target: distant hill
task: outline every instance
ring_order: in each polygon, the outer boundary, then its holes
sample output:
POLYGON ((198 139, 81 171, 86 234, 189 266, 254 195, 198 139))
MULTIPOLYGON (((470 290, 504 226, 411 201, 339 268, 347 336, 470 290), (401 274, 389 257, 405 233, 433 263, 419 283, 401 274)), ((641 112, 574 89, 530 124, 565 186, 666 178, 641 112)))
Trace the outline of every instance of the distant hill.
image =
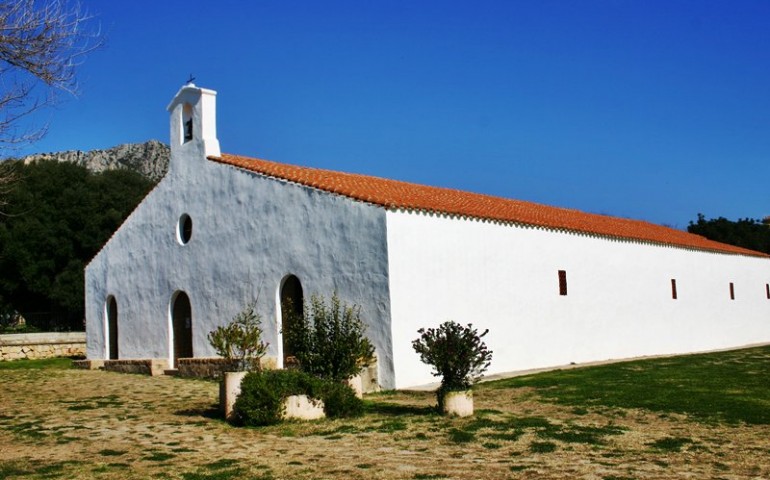
POLYGON ((83 166, 94 172, 101 172, 106 170, 123 169, 133 170, 154 181, 159 181, 167 172, 170 153, 169 146, 156 140, 151 140, 144 143, 132 144, 124 144, 103 150, 99 149, 88 151, 77 150, 60 152, 44 153, 29 155, 18 159, 26 164, 43 160, 53 160, 59 162, 68 162, 83 166))

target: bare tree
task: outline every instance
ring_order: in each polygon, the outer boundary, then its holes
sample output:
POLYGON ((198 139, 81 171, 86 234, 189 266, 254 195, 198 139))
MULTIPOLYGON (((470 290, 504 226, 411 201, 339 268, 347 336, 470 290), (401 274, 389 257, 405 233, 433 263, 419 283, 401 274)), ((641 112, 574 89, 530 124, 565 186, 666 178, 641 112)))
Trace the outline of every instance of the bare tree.
POLYGON ((0 142, 7 148, 10 144, 27 143, 39 139, 45 132, 45 127, 23 129, 18 125, 18 121, 43 107, 55 102, 59 93, 64 92, 75 94, 77 90, 75 71, 85 55, 101 45, 102 37, 98 30, 92 31, 85 29, 92 17, 82 12, 78 2, 68 3, 63 0, 0 0, 0 142))
MULTIPOLYGON (((65 92, 73 95, 77 93, 76 69, 86 54, 101 46, 103 38, 98 29, 87 30, 92 17, 82 11, 77 0, 68 3, 64 0, 0 0, 0 152, 14 145, 31 143, 41 138, 46 132, 46 126, 21 127, 21 120, 44 107, 54 104, 61 93, 65 92)), ((15 178, 10 168, 0 168, 0 207, 15 178)))

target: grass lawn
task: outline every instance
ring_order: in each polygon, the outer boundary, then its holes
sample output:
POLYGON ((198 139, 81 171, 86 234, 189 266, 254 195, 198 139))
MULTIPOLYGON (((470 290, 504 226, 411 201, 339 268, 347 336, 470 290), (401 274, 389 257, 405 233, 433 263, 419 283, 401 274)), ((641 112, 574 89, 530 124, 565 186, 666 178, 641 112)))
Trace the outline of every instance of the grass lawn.
POLYGON ((216 413, 217 383, 167 377, 153 377, 71 369, 69 360, 10 362, 0 363, 0 479, 98 479, 159 478, 189 480, 301 478, 414 479, 589 478, 607 480, 680 478, 770 478, 770 346, 721 353, 639 361, 545 373, 481 384, 475 391, 476 416, 464 419, 448 418, 435 414, 431 392, 384 392, 366 397, 366 414, 360 418, 287 423, 258 429, 231 428, 216 413))
POLYGON ((50 359, 31 360, 25 359, 10 361, 0 362, 0 372, 7 370, 37 370, 60 369, 65 369, 72 368, 72 360, 68 358, 52 358, 50 359))
POLYGON ((734 351, 625 362, 592 367, 557 371, 499 381, 489 384, 487 388, 504 389, 531 387, 544 399, 578 407, 603 406, 625 408, 643 408, 660 412, 682 413, 701 421, 770 425, 770 346, 734 351))

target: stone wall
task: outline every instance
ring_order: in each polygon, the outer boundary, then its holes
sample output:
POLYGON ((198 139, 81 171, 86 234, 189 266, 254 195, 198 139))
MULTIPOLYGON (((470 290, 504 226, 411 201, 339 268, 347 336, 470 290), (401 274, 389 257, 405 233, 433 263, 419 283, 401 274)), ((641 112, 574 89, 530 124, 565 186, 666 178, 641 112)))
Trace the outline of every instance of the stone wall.
POLYGON ((103 370, 121 373, 127 373, 142 374, 154 376, 163 375, 168 368, 168 361, 165 359, 129 359, 119 360, 104 360, 103 370))
MULTIPOLYGON (((182 358, 177 361, 177 375, 185 377, 220 379, 223 372, 232 371, 238 371, 237 362, 223 358, 217 357, 210 357, 206 358, 182 358)), ((263 357, 261 360, 261 369, 276 369, 276 359, 272 357, 263 357)))
POLYGON ((60 357, 67 357, 84 356, 86 348, 85 337, 85 332, 53 332, 49 333, 37 333, 0 335, 0 361, 27 359, 38 359, 60 357))

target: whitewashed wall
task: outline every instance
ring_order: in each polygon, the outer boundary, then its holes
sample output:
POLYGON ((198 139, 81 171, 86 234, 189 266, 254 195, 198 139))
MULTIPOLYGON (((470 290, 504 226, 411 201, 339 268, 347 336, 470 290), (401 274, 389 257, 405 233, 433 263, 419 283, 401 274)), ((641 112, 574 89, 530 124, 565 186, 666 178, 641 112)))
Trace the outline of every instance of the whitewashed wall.
POLYGON ((449 319, 491 330, 485 340, 494 353, 490 373, 644 355, 691 352, 770 341, 770 304, 764 286, 770 282, 770 262, 766 259, 702 252, 605 239, 582 235, 425 214, 390 211, 387 215, 390 290, 395 370, 398 387, 419 385, 437 381, 410 347, 419 327, 433 327, 449 319), (558 269, 567 271, 568 296, 559 296, 558 269), (671 278, 677 280, 678 300, 671 299, 671 278), (729 281, 735 283, 735 301, 729 298, 729 281))
POLYGON ((215 356, 206 335, 217 326, 227 322, 249 302, 259 295, 258 311, 262 316, 266 339, 271 345, 268 355, 278 357, 280 345, 277 294, 282 279, 290 273, 300 278, 306 298, 315 293, 329 296, 336 290, 343 301, 360 305, 379 358, 379 379, 384 386, 393 387, 385 221, 385 210, 317 190, 263 176, 205 159, 206 152, 216 146, 206 114, 213 114, 213 94, 204 97, 211 105, 197 104, 194 90, 182 89, 183 101, 194 103, 196 115, 203 116, 202 126, 196 123, 196 140, 180 145, 179 101, 171 102, 172 155, 169 172, 86 268, 87 358, 106 358, 105 301, 112 294, 118 303, 119 358, 171 358, 170 316, 171 299, 176 291, 187 292, 192 306, 193 352, 196 357, 215 356), (193 219, 193 234, 188 244, 181 246, 177 239, 177 224, 182 213, 193 219))
POLYGON ((266 340, 271 343, 270 356, 278 356, 278 328, 277 293, 281 280, 290 273, 299 277, 307 299, 312 292, 330 296, 336 288, 342 300, 360 305, 379 355, 382 381, 387 385, 392 384, 386 248, 385 243, 384 212, 380 209, 296 185, 264 177, 228 166, 207 161, 199 166, 192 178, 167 177, 138 208, 86 270, 88 358, 105 358, 104 305, 109 295, 114 295, 118 304, 120 358, 170 358, 169 313, 171 298, 176 291, 186 291, 191 301, 193 317, 193 352, 196 357, 215 356, 205 336, 218 325, 226 323, 251 300, 259 296, 258 309, 263 318, 266 340), (179 245, 176 236, 178 218, 186 212, 193 220, 193 236, 187 245, 179 245))

